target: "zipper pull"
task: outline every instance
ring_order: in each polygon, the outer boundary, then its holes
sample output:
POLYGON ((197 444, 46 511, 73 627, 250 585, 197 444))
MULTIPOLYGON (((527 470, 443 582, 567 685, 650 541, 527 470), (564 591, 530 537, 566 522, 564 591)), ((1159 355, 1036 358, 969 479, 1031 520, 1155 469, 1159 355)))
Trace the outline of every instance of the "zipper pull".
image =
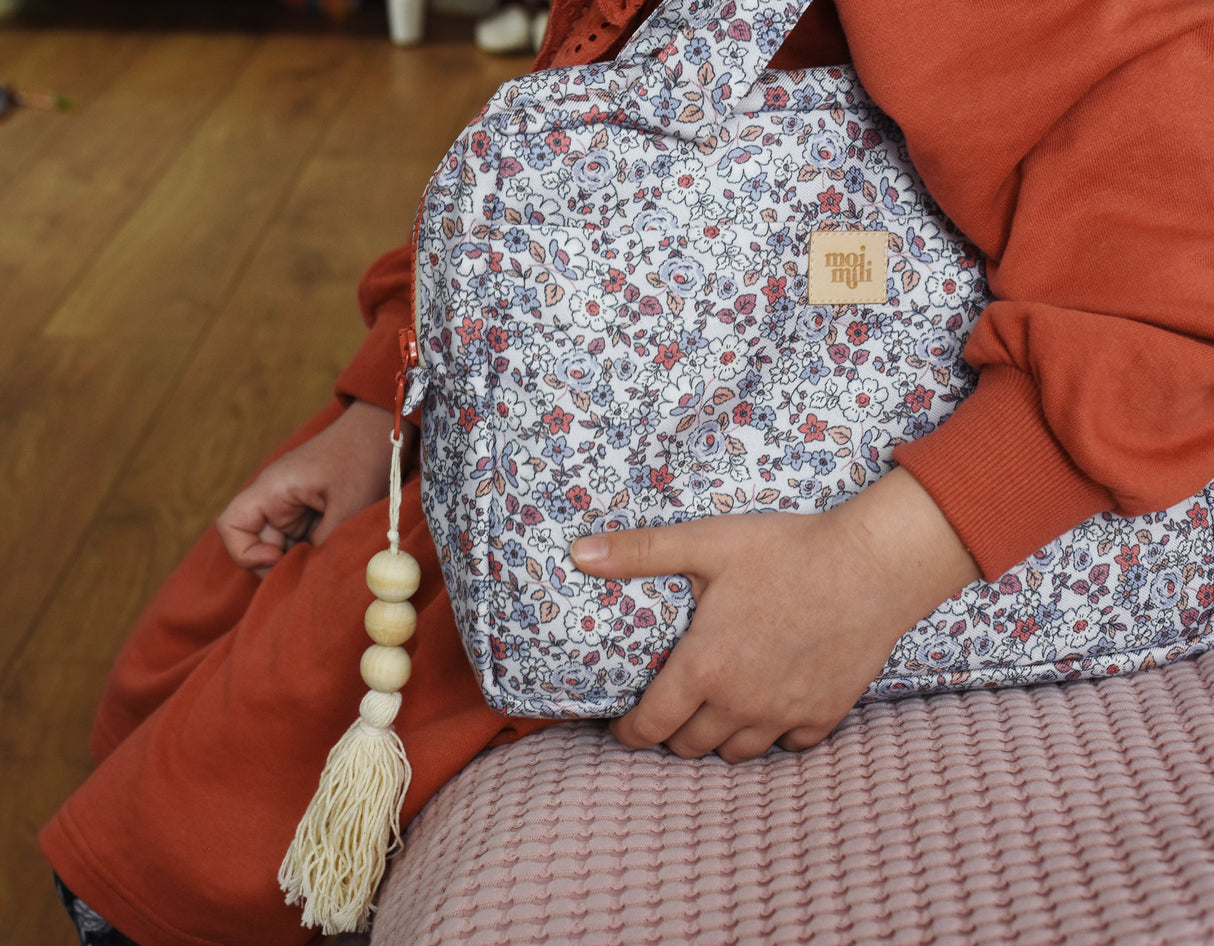
POLYGON ((412 326, 408 326, 399 330, 400 348, 403 371, 406 372, 420 363, 420 354, 416 332, 412 326))
POLYGON ((399 440, 401 433, 402 416, 408 372, 420 362, 416 335, 414 329, 410 327, 399 329, 399 343, 401 359, 401 366, 396 375, 394 436, 394 440, 399 440))

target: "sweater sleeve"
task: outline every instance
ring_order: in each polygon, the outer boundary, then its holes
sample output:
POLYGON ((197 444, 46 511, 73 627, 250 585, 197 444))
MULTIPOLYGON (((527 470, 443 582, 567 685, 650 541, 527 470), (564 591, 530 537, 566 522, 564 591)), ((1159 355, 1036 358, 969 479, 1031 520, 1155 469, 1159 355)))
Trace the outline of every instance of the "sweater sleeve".
POLYGON ((979 319, 964 355, 981 377, 977 389, 945 425, 895 454, 929 491, 991 579, 1056 537, 1103 508, 1131 516, 1165 508, 1193 495, 1214 477, 1214 107, 1214 6, 1207 0, 1061 0, 1031 7, 967 0, 838 0, 840 14, 859 73, 871 94, 904 130, 916 166, 943 209, 984 252, 995 299, 979 319))
POLYGON ((363 400, 393 411, 395 406, 396 375, 401 366, 399 331, 408 325, 411 318, 410 301, 413 272, 411 243, 384 253, 372 264, 360 283, 358 293, 360 309, 369 331, 354 357, 336 380, 336 394, 344 400, 363 400))

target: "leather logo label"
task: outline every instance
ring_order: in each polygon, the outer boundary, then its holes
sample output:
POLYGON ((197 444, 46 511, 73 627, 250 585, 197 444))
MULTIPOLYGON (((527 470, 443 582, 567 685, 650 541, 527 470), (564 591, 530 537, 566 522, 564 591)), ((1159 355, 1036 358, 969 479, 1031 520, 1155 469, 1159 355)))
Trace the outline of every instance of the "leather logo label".
POLYGON ((810 305, 866 303, 885 303, 887 299, 887 280, 888 231, 821 230, 811 233, 809 256, 808 285, 808 301, 810 305))

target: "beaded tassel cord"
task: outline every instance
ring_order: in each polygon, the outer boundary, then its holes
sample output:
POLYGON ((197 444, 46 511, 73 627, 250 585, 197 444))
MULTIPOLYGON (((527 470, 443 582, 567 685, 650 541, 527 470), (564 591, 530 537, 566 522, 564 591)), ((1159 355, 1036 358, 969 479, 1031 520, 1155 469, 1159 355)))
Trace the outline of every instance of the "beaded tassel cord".
POLYGON ((418 588, 421 573, 415 558, 399 549, 400 475, 401 452, 400 405, 404 388, 402 375, 398 380, 397 422, 392 437, 389 548, 374 555, 367 566, 367 584, 375 598, 365 612, 364 627, 374 643, 362 654, 361 674, 369 690, 361 702, 359 717, 331 750, 316 793, 303 816, 277 877, 289 903, 303 906, 303 925, 321 928, 325 934, 366 931, 387 860, 401 845, 400 810, 412 774, 403 746, 392 725, 401 704, 400 691, 411 675, 411 660, 402 645, 415 633, 417 612, 408 600, 418 588))

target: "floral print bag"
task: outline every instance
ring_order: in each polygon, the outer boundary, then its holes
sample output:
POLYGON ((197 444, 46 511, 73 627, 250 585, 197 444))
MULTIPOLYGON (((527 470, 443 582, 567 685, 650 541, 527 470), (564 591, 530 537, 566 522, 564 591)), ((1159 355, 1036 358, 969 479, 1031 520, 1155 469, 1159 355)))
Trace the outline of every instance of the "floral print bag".
MULTIPOLYGON (((506 83, 455 143, 432 179, 419 212, 415 298, 420 363, 411 373, 408 411, 423 401, 424 503, 461 633, 489 704, 504 713, 528 716, 612 717, 630 709, 689 623, 694 603, 684 576, 613 582, 584 576, 571 563, 569 545, 585 533, 665 524, 706 515, 825 510, 848 499, 890 469, 892 448, 941 424, 974 384, 960 350, 989 297, 982 259, 937 208, 911 165, 899 129, 868 98, 850 67, 775 73, 764 68, 809 0, 666 0, 614 62, 537 73, 506 83)), ((906 633, 865 698, 1121 673, 1190 655, 1206 648, 1214 605, 1209 492, 1164 512, 1132 520, 1102 514, 1059 539, 994 583, 976 582, 906 633)))

